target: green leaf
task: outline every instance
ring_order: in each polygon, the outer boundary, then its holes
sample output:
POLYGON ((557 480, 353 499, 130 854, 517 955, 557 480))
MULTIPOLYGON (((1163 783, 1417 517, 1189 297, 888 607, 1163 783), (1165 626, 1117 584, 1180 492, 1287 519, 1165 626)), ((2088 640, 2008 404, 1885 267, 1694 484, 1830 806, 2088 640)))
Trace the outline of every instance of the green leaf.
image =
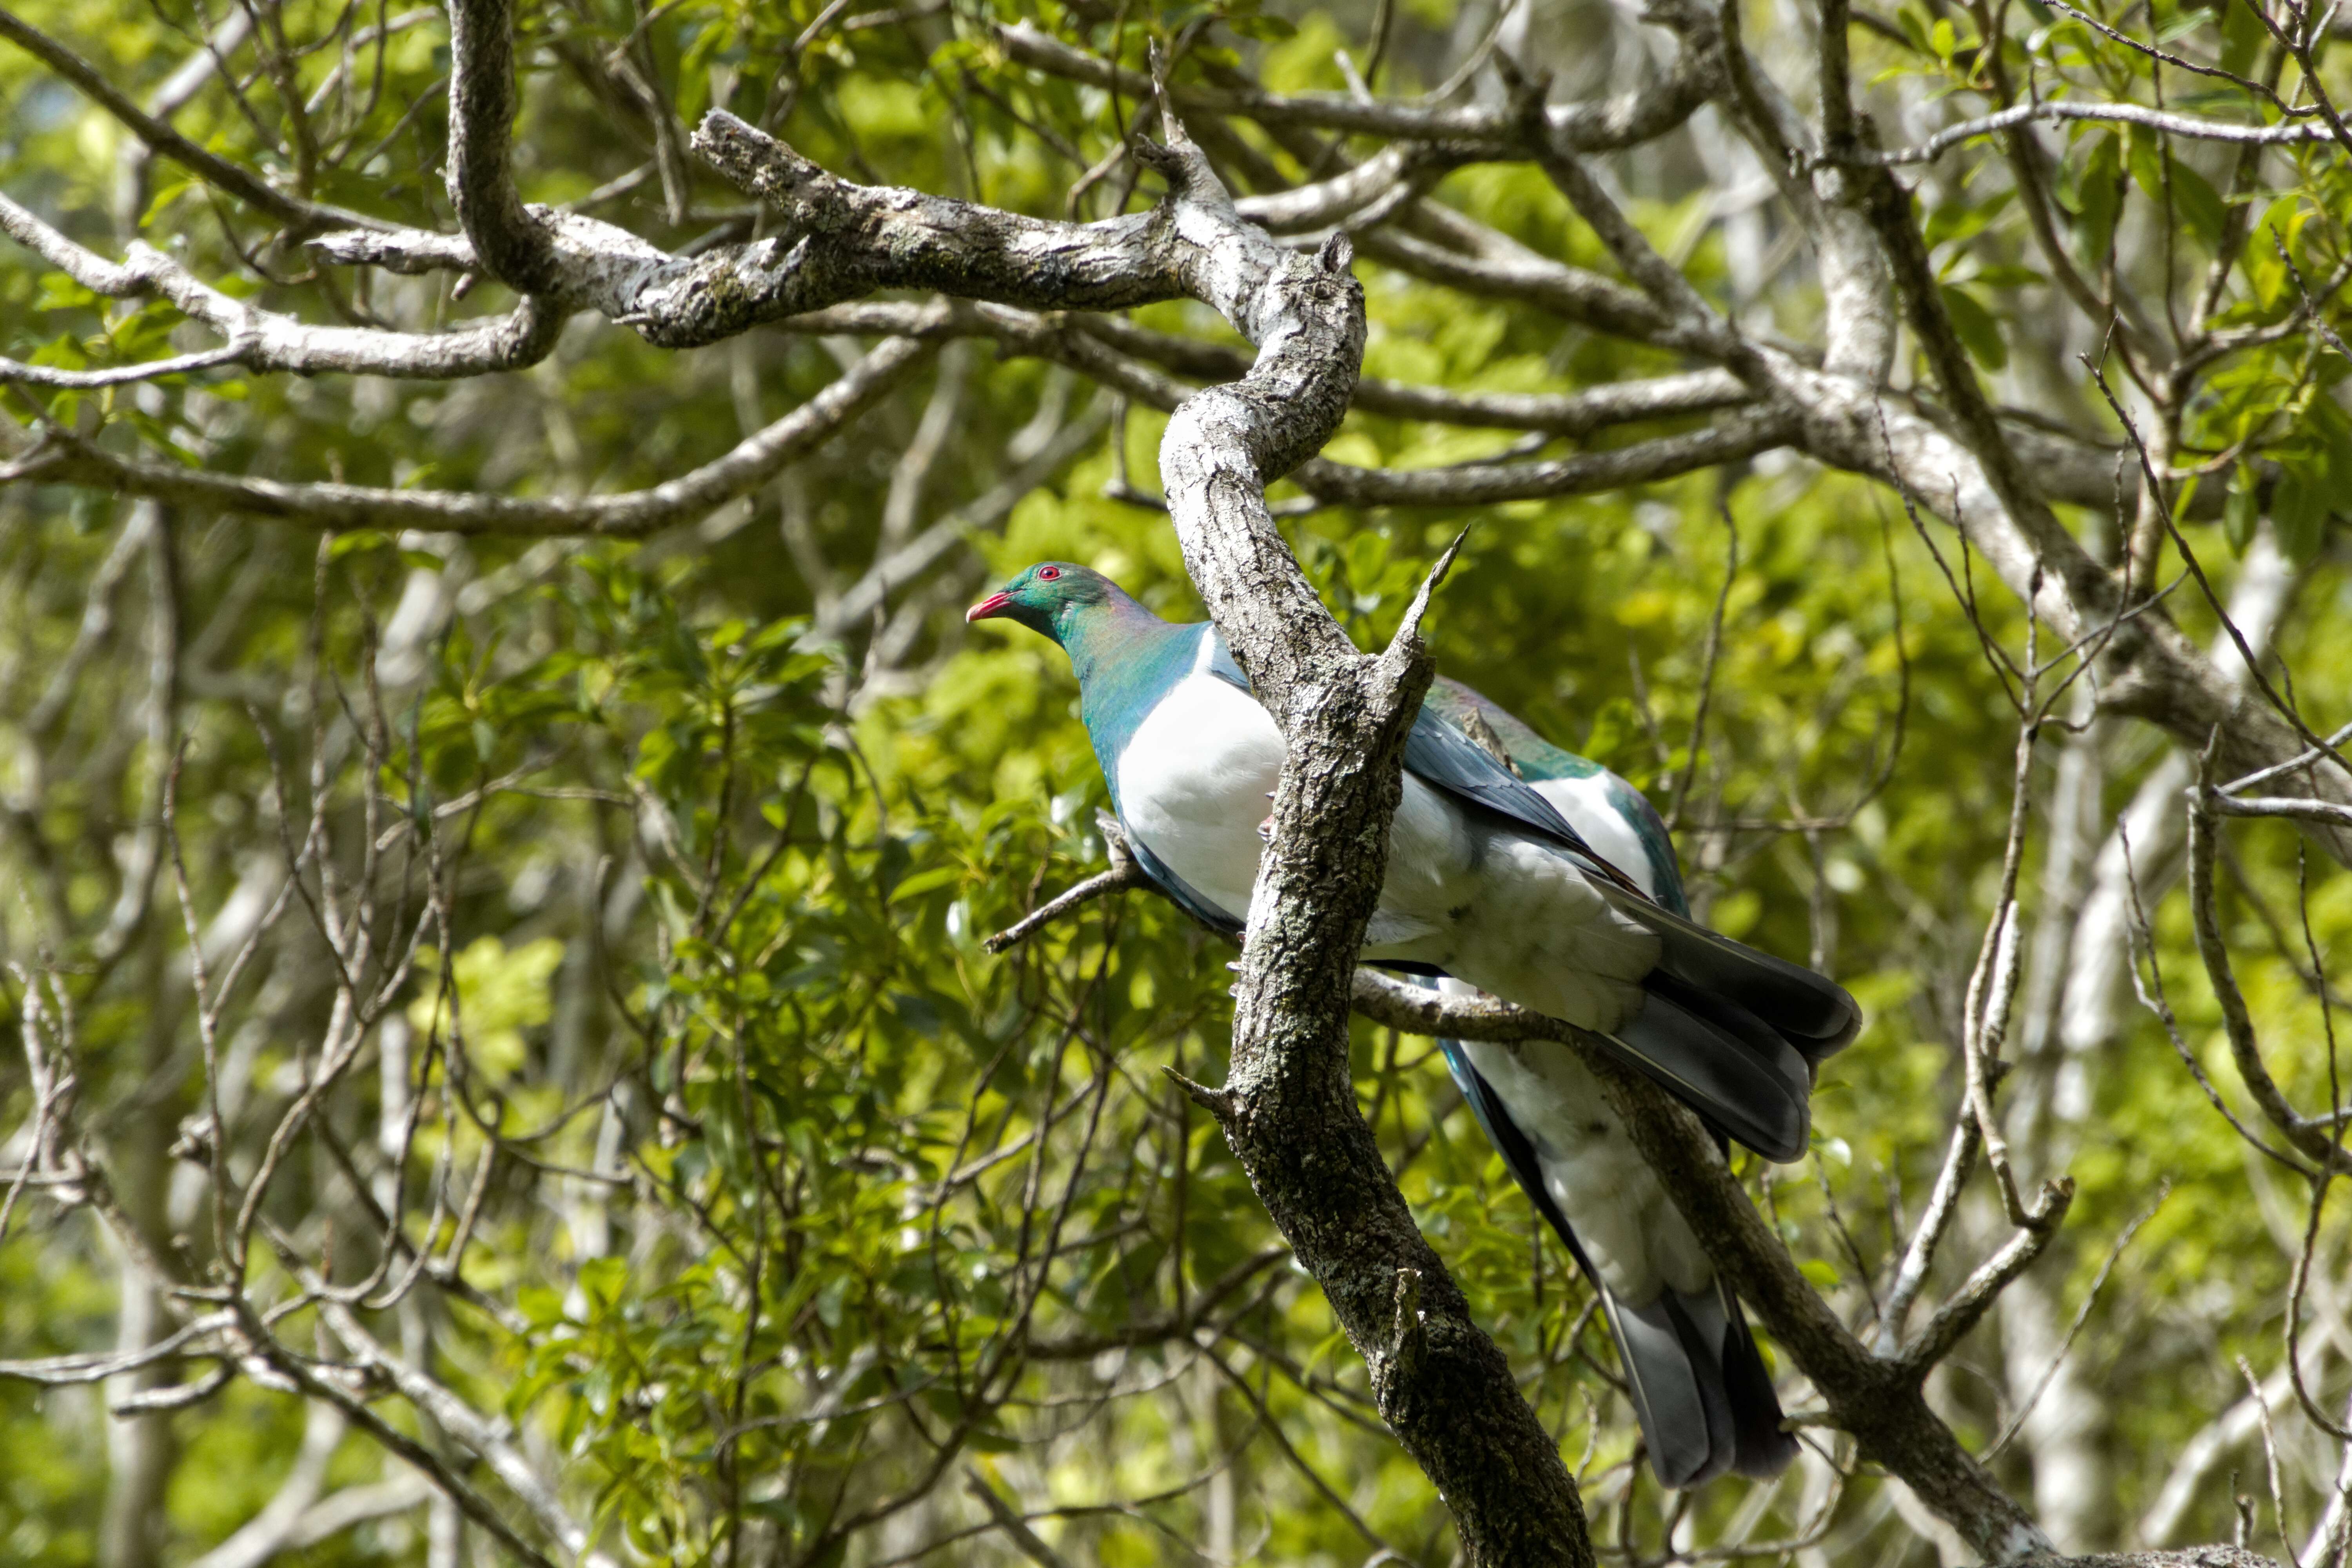
POLYGON ((42 274, 39 279, 39 291, 33 308, 43 311, 74 309, 97 309, 102 305, 102 298, 65 273, 53 271, 42 274))
POLYGON ((2201 9, 2184 10, 2157 29, 2155 39, 2159 44, 2171 44, 2210 25, 2212 18, 2210 13, 2201 9))
POLYGON ((587 1260, 579 1267, 577 1281, 583 1295, 591 1300, 608 1307, 620 1300, 626 1282, 628 1270, 625 1260, 613 1257, 600 1257, 587 1260))
POLYGON ((2305 426, 2315 437, 2324 459, 2329 492, 2338 510, 2352 511, 2352 418, 2329 396, 2314 397, 2305 417, 2305 426))
POLYGON ((2253 225, 2242 251, 2244 267, 2256 300, 2266 309, 2279 304, 2283 292, 2292 288, 2281 247, 2293 254, 2301 230, 2311 211, 2302 194, 2294 192, 2271 203, 2253 225))
POLYGON ((2179 159, 2167 158, 2175 207, 2192 233, 2210 248, 2220 246, 2226 220, 2226 206, 2219 192, 2200 172, 2179 159))
POLYGON ((2075 241, 2083 258, 2095 271, 2104 268, 2109 254, 2124 196, 2121 142, 2113 133, 2100 133, 2080 177, 2075 241))
POLYGON ((2219 245, 2226 211, 2221 198, 2209 180, 2160 148, 2154 134, 2134 125, 2128 136, 2126 160, 2133 181, 2151 202, 2177 216, 2194 236, 2210 247, 2219 245))
POLYGON ((1980 266, 1968 278, 1967 282, 1981 288, 2014 288, 2041 286, 2048 281, 2046 275, 2033 268, 2016 264, 1997 263, 1980 266))
POLYGON ((961 866, 950 865, 934 868, 910 875, 898 884, 891 891, 888 901, 895 904, 961 880, 965 873, 961 866))
POLYGON ((342 532, 334 536, 327 548, 330 561, 339 560, 362 552, 394 547, 392 537, 379 531, 362 529, 342 532))
POLYGON ((1956 285, 1944 285, 1939 290, 1955 332, 1972 357, 1990 369, 2000 370, 2007 363, 2007 352, 1997 320, 1990 311, 1968 290, 1956 285))
POLYGON ((2251 0, 2221 0, 2221 27, 2223 40, 2219 61, 2221 68, 2240 76, 2248 75, 2269 36, 2251 0))
POLYGON ((1934 208, 1923 227, 1923 239, 1932 248, 1952 241, 1969 239, 1986 229, 2010 204, 2015 195, 2014 187, 2004 187, 1978 201, 1952 201, 1934 208))
POLYGON ((2259 515, 2259 501, 2254 471, 2242 461, 2237 467, 2224 507, 2223 520, 2225 535, 2233 552, 2242 555, 2252 537, 2259 515))
POLYGON ((2274 491, 2271 514, 2281 549, 2292 563, 2305 566, 2318 555, 2330 510, 2330 495, 2325 473, 2314 474, 2289 464, 2274 491))
POLYGON ((1225 24, 1235 35, 1263 41, 1283 41, 1297 36, 1297 26, 1286 18, 1268 16, 1228 16, 1225 24))

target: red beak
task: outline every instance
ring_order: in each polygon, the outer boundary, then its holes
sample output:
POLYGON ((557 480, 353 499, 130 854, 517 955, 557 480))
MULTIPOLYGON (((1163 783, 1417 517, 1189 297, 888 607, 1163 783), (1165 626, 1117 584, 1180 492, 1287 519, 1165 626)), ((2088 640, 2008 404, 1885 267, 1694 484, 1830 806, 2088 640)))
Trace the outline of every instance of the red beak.
POLYGON ((965 618, 968 624, 1003 616, 1011 601, 1010 594, 999 592, 971 607, 967 612, 965 618))

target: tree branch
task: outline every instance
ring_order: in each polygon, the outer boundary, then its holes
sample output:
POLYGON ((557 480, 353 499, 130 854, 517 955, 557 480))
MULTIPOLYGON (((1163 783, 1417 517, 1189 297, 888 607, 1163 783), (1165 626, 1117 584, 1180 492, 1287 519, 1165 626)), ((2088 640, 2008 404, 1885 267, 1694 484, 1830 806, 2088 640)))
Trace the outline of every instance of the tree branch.
POLYGON ((1360 969, 1353 979, 1355 1010, 1382 1024, 1424 1037, 1509 1041, 1552 1041, 1572 1049, 1601 1082, 1604 1094, 1708 1255, 1731 1270, 1740 1294, 1813 1383, 1829 1407, 1832 1423, 1854 1435, 1861 1457, 1901 1477, 1928 1507, 1994 1563, 2052 1552, 2031 1516, 1995 1484, 1925 1402, 1925 1363, 1871 1354, 1806 1281, 1786 1248, 1749 1203, 1712 1138, 1690 1111, 1591 1038, 1557 1021, 1489 998, 1451 998, 1360 969))
POLYGON ((526 295, 560 295, 567 278, 545 230, 525 210, 511 169, 512 124, 516 114, 512 17, 509 0, 451 0, 449 6, 451 71, 446 183, 449 197, 479 264, 494 278, 526 295))
MULTIPOLYGON (((1234 116, 1266 125, 1376 136, 1402 142, 1445 143, 1464 160, 1528 156, 1526 129, 1514 112, 1486 104, 1450 108, 1337 95, 1290 95, 1190 84, 1167 89, 1176 110, 1189 115, 1234 116)), ((1664 82, 1600 100, 1549 108, 1539 132, 1565 152, 1600 152, 1633 146, 1656 139, 1683 122, 1706 101, 1715 81, 1714 63, 1704 51, 1685 49, 1664 82)), ((1153 94, 1153 82, 1022 24, 997 29, 996 36, 1010 60, 1055 76, 1141 99, 1153 94)))
POLYGON ((893 338, 879 344, 855 366, 804 404, 712 462, 644 490, 604 496, 521 498, 471 491, 393 490, 336 483, 292 482, 231 476, 116 456, 76 438, 53 431, 47 447, 16 465, 19 478, 83 484, 330 529, 416 529, 466 534, 541 536, 641 537, 694 519, 754 490, 791 463, 821 445, 909 376, 929 351, 919 341, 893 338))
POLYGON ((289 225, 310 227, 327 223, 378 227, 381 222, 358 213, 316 205, 278 190, 255 172, 197 145, 162 119, 144 110, 114 86, 87 59, 5 8, 0 6, 0 34, 52 69, 113 116, 158 155, 170 159, 212 185, 289 225))
POLYGON ((2035 122, 2092 121, 2128 124, 2192 139, 2250 145, 2294 145, 2330 141, 2333 133, 2326 126, 2294 121, 2257 124, 2215 121, 2134 104, 2051 100, 2018 105, 1948 128, 1916 146, 1887 151, 1858 150, 1840 160, 1860 167, 1893 167, 1932 162, 1945 153, 1970 140, 2035 122))
POLYGON ((0 363, 0 381, 32 384, 100 386, 235 363, 255 372, 371 374, 409 379, 447 380, 523 368, 537 363, 551 351, 562 326, 562 312, 538 299, 525 298, 510 314, 443 332, 423 333, 315 324, 255 307, 201 281, 175 258, 142 241, 131 241, 123 262, 115 264, 76 244, 5 195, 0 195, 0 229, 92 291, 113 299, 158 296, 228 339, 224 348, 165 362, 67 375, 36 367, 0 363))

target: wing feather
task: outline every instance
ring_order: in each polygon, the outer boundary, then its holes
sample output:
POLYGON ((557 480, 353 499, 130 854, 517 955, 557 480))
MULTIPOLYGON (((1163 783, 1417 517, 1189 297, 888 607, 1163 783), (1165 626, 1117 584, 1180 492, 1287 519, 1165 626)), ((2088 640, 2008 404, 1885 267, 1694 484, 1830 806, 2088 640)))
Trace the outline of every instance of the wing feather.
MULTIPOLYGON (((1601 879, 1645 901, 1648 896, 1638 882, 1592 847, 1551 802, 1470 740, 1434 710, 1424 706, 1408 737, 1403 762, 1406 770, 1431 786, 1482 810, 1509 819, 1523 831, 1559 846, 1601 879)), ((1215 637, 1208 672, 1246 691, 1252 688, 1220 635, 1215 637)))

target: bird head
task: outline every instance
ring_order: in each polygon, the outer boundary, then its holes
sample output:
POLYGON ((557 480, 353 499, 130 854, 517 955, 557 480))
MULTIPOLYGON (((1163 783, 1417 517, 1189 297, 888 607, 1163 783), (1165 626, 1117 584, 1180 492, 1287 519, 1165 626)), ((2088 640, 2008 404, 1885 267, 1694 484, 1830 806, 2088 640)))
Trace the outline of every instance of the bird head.
POLYGON ((1066 642, 1075 616, 1086 610, 1109 603, 1118 592, 1108 580, 1087 567, 1068 563, 1048 562, 1032 565, 1012 578, 1003 589, 971 607, 966 616, 967 623, 991 618, 1009 618, 1058 642, 1066 642))

